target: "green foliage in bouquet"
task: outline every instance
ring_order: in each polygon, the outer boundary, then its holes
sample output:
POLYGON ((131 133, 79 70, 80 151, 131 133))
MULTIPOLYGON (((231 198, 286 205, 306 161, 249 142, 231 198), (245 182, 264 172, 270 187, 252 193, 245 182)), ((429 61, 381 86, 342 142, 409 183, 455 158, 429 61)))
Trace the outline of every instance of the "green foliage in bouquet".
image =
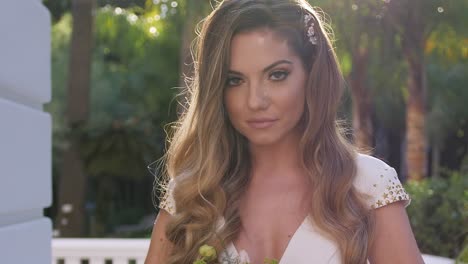
MULTIPOLYGON (((199 248, 199 257, 192 263, 195 264, 217 264, 217 254, 216 249, 212 246, 210 246, 205 244, 199 248)), ((244 264, 250 264, 250 262, 239 262, 242 261, 237 258, 230 258, 229 260, 223 259, 223 260, 229 262, 227 263, 244 264)), ((265 258, 263 263, 266 264, 277 264, 280 262, 279 261, 275 259, 265 258)))

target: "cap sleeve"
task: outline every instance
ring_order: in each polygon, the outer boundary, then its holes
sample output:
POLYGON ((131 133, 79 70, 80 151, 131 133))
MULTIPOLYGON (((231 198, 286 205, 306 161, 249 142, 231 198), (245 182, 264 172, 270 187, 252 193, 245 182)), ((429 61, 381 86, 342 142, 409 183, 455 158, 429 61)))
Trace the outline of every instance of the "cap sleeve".
POLYGON ((369 208, 374 209, 399 201, 404 201, 405 208, 409 205, 411 201, 410 195, 406 191, 400 181, 394 168, 379 159, 361 154, 358 160, 358 167, 356 181, 357 188, 368 195, 366 202, 369 208))
POLYGON ((176 211, 175 202, 173 196, 173 190, 175 186, 175 183, 174 179, 171 179, 168 183, 167 188, 165 194, 160 202, 159 208, 162 209, 166 210, 169 214, 174 215, 176 211))
POLYGON ((411 201, 409 194, 405 190, 397 176, 395 169, 391 167, 387 167, 378 175, 377 179, 374 179, 372 185, 374 195, 370 203, 371 208, 375 209, 389 204, 398 201, 405 201, 405 208, 409 205, 411 201))

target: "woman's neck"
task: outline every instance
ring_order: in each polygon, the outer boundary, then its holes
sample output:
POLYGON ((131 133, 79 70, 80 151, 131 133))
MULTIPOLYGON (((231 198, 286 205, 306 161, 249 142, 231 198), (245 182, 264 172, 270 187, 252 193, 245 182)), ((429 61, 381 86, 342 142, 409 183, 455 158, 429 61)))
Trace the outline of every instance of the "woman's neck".
POLYGON ((287 177, 290 182, 292 177, 302 178, 304 176, 301 164, 301 155, 299 151, 299 137, 289 137, 272 145, 257 145, 249 144, 249 149, 252 160, 251 176, 253 182, 269 180, 277 181, 286 180, 287 177))

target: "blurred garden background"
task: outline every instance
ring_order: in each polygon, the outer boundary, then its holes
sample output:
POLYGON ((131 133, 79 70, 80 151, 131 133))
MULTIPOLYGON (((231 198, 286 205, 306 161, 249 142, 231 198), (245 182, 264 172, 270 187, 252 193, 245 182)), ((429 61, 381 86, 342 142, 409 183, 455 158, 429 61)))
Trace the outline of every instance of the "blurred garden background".
MULTIPOLYGON (((184 89, 184 76, 191 76, 192 68, 190 51, 199 21, 211 11, 216 1, 200 0, 43 0, 52 14, 52 100, 46 107, 53 117, 53 204, 45 213, 54 221, 54 237, 132 237, 149 238, 157 211, 159 191, 153 192, 153 184, 160 179, 153 176, 157 171, 150 172, 147 167, 164 154, 167 125, 174 121, 183 98, 177 97, 184 89)), ((468 0, 318 0, 309 2, 325 12, 335 34, 335 45, 347 85, 340 116, 353 132, 355 145, 372 150, 373 154, 393 166, 412 197, 412 203, 407 209, 421 253, 468 259, 467 241, 468 217, 468 18, 468 0)))

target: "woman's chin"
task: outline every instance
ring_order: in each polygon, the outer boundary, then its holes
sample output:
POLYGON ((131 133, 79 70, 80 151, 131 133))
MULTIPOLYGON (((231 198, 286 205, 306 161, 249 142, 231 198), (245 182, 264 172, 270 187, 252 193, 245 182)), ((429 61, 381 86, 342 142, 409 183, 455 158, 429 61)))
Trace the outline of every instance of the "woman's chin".
POLYGON ((255 136, 247 137, 248 141, 251 146, 266 146, 273 145, 278 142, 278 138, 270 136, 257 136, 259 135, 255 136))

